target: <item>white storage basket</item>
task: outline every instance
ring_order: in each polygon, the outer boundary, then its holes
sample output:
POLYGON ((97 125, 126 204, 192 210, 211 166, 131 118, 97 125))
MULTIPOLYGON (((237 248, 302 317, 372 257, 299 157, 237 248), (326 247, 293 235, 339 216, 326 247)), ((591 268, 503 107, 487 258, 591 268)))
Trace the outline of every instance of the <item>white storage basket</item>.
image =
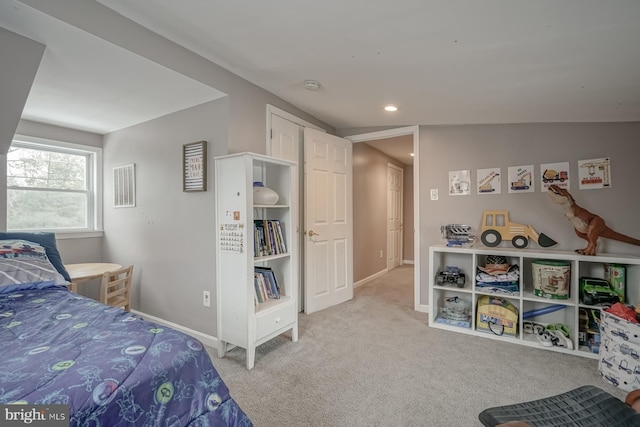
POLYGON ((640 389, 640 324, 633 323, 603 310, 601 313, 600 332, 601 337, 599 371, 605 381, 625 391, 640 389))

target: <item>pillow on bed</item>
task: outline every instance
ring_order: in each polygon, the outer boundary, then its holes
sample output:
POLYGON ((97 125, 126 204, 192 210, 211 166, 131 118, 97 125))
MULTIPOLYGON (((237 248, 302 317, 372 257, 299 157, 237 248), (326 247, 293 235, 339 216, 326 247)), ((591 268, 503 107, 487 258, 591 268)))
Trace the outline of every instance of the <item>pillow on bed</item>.
POLYGON ((61 256, 58 250, 55 235, 53 232, 0 232, 0 240, 17 239, 29 241, 36 243, 44 247, 48 258, 51 263, 55 268, 67 281, 71 282, 69 274, 64 266, 61 256))
POLYGON ((8 240, 0 240, 0 293, 12 292, 16 290, 33 289, 40 289, 55 286, 65 285, 68 283, 60 273, 55 268, 48 259, 45 247, 33 242, 15 239, 8 240))

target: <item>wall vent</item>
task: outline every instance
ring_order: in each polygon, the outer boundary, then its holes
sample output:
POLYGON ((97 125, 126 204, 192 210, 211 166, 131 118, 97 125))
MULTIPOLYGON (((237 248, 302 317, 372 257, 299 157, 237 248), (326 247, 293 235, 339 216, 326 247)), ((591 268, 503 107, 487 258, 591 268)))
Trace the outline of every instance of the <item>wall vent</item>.
POLYGON ((135 207, 135 165, 133 164, 121 166, 113 168, 114 208, 122 208, 135 207))

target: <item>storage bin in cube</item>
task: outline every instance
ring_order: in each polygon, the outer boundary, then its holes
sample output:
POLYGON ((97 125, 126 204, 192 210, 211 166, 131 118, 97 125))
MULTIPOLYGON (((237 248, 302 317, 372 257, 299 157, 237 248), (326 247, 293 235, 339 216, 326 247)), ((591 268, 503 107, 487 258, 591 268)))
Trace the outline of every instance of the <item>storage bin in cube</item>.
POLYGON ((633 323, 612 314, 603 310, 601 314, 600 335, 601 343, 599 347, 600 355, 598 368, 600 373, 605 381, 626 391, 640 389, 640 324, 633 323))
POLYGON ((486 295, 478 297, 477 306, 476 330, 491 333, 498 335, 516 336, 518 329, 518 309, 508 300, 502 298, 486 295))

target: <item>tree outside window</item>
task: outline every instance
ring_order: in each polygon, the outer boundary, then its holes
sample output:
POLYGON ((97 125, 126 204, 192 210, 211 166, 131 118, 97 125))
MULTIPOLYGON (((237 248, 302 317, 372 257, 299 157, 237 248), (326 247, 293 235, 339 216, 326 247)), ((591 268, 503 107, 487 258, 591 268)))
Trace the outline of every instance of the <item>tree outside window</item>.
POLYGON ((91 169, 92 153, 25 143, 15 141, 7 155, 7 229, 12 230, 57 230, 92 229, 93 188, 91 181, 91 169))

